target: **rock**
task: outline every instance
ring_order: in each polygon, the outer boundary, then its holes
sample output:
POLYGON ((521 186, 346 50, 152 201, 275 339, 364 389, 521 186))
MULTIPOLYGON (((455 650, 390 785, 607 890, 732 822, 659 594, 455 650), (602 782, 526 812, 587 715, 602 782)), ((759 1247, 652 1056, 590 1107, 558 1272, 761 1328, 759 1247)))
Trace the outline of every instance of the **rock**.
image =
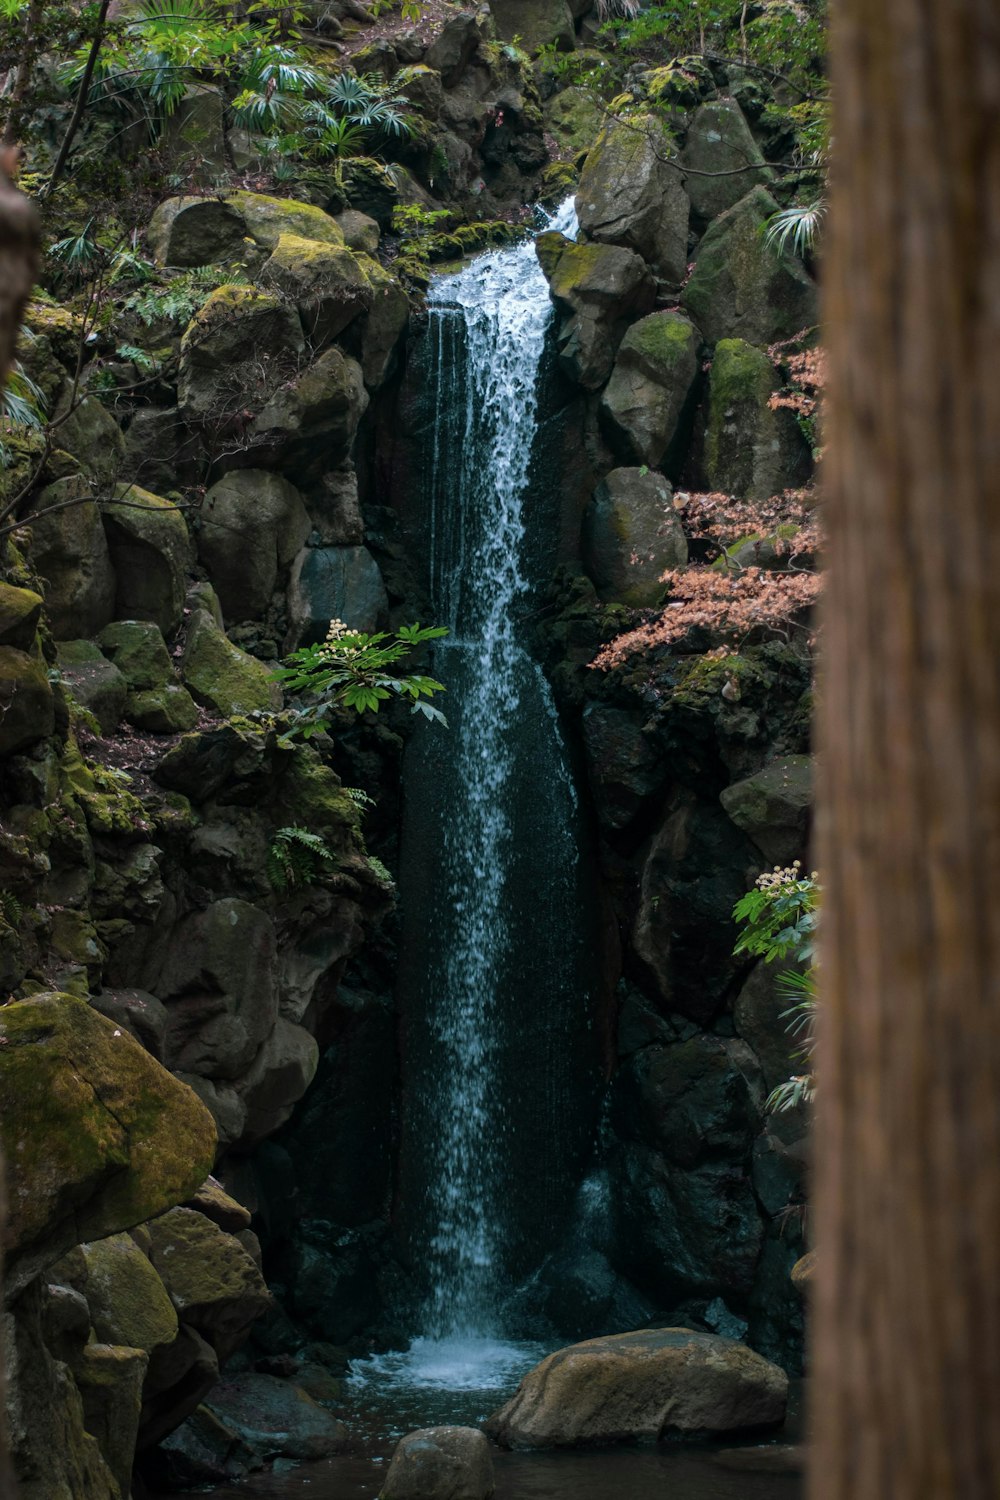
POLYGON ((804 482, 810 470, 809 450, 790 410, 769 408, 769 398, 781 383, 769 355, 739 339, 722 339, 716 346, 710 373, 707 419, 704 446, 704 468, 709 489, 747 499, 766 499, 804 482))
POLYGON ((52 734, 55 726, 55 707, 52 689, 43 661, 9 646, 0 646, 0 756, 13 754, 52 734))
POLYGON ((191 267, 237 260, 243 252, 247 226, 244 218, 232 203, 215 197, 192 197, 173 197, 160 204, 152 216, 147 235, 155 259, 161 264, 178 267, 191 267))
POLYGON ((201 1214, 178 1206, 149 1224, 152 1266, 161 1278, 181 1322, 195 1329, 213 1348, 222 1362, 242 1344, 256 1318, 269 1307, 272 1299, 261 1274, 241 1245, 201 1214))
POLYGON ((571 86, 554 95, 545 105, 546 128, 559 145, 561 155, 571 158, 590 149, 605 124, 607 112, 601 101, 590 88, 571 86))
POLYGON ((784 1371, 738 1342, 684 1329, 652 1329, 587 1341, 552 1354, 525 1377, 511 1402, 487 1421, 486 1431, 506 1447, 528 1448, 581 1447, 745 1431, 780 1425, 784 1421, 788 1382, 784 1371))
MULTIPOLYGON (((58 448, 78 460, 85 470, 102 484, 111 484, 119 480, 125 452, 124 438, 114 417, 96 396, 86 396, 71 411, 68 397, 59 403, 54 415, 60 419, 58 429, 58 448)), ((42 509, 41 496, 35 508, 42 509)))
POLYGON ((127 1030, 156 1060, 162 1062, 168 1021, 168 1014, 161 1001, 153 995, 138 989, 106 990, 91 998, 91 1005, 108 1019, 127 1030))
POLYGON ((469 65, 479 49, 483 36, 482 23, 479 16, 469 11, 449 19, 426 52, 424 60, 427 66, 441 74, 444 87, 449 90, 454 89, 462 79, 469 65))
POLYGON ((183 513, 173 503, 133 484, 117 486, 114 501, 101 506, 108 546, 117 581, 115 609, 120 618, 153 621, 166 636, 174 632, 181 619, 192 552, 183 513))
POLYGON ((262 1467, 263 1461, 239 1436, 235 1431, 217 1418, 206 1406, 201 1405, 183 1424, 164 1439, 157 1455, 157 1473, 164 1483, 186 1489, 207 1484, 218 1485, 242 1479, 252 1470, 262 1467))
POLYGON ((408 325, 410 312, 409 300, 402 284, 376 261, 365 255, 359 258, 372 289, 372 301, 363 325, 361 363, 365 383, 369 390, 379 389, 393 371, 397 349, 408 325))
POLYGON ((647 798, 661 786, 666 774, 665 763, 653 737, 644 733, 641 719, 631 712, 599 702, 590 702, 583 713, 583 733, 589 779, 599 820, 613 830, 629 826, 647 798))
POLYGON ((575 46, 575 31, 573 17, 567 0, 491 0, 491 11, 495 19, 498 32, 502 39, 510 41, 516 37, 527 52, 534 53, 544 46, 555 46, 561 51, 572 51, 575 46))
POLYGON ((602 397, 601 412, 616 447, 627 461, 651 467, 661 466, 677 433, 678 423, 697 375, 699 335, 688 319, 675 311, 651 314, 630 327, 621 344, 610 381, 602 397))
POLYGON ((168 683, 156 687, 129 693, 126 701, 125 714, 127 721, 142 731, 154 734, 171 735, 188 732, 196 726, 199 716, 197 706, 186 688, 177 683, 168 683))
POLYGON ((108 625, 100 634, 98 639, 102 652, 116 667, 122 675, 130 692, 162 686, 173 679, 173 665, 161 631, 156 624, 146 621, 121 620, 108 625))
POLYGON ((199 1405, 203 1397, 219 1379, 219 1360, 213 1348, 196 1330, 181 1323, 177 1338, 169 1348, 156 1354, 147 1375, 138 1444, 140 1452, 148 1450, 180 1425, 199 1405))
POLYGON ((762 961, 753 968, 738 994, 733 1007, 733 1019, 736 1032, 752 1049, 761 1067, 766 1089, 770 1091, 794 1075, 804 1071, 804 1065, 798 1057, 803 1043, 789 1033, 787 1015, 791 1002, 790 997, 779 987, 779 976, 788 965, 768 964, 762 961))
POLYGON ((377 221, 365 214, 353 209, 347 209, 336 215, 334 221, 343 235, 345 243, 350 250, 372 256, 377 252, 381 237, 381 231, 377 221))
POLYGON ((731 207, 756 184, 768 181, 771 176, 738 103, 733 99, 722 98, 700 104, 691 121, 681 159, 686 175, 686 185, 693 212, 703 221, 709 221, 731 207), (745 164, 747 171, 738 171, 745 164))
POLYGON ((229 168, 226 152, 224 122, 225 101, 221 90, 201 84, 188 88, 164 121, 160 141, 166 160, 173 165, 186 167, 189 179, 208 183, 221 178, 229 168))
POLYGON ((655 284, 641 258, 628 249, 599 244, 577 244, 554 232, 546 232, 536 240, 536 252, 550 284, 551 293, 562 315, 557 334, 560 364, 569 376, 588 390, 599 390, 611 374, 616 350, 629 324, 652 308, 655 298, 655 284))
POLYGON ((488 1441, 478 1428, 445 1426, 409 1432, 396 1446, 379 1500, 491 1500, 495 1490, 493 1463, 488 1441))
POLYGON ((355 630, 374 631, 383 620, 389 606, 382 575, 374 559, 364 546, 311 548, 303 550, 293 566, 288 594, 290 628, 289 639, 294 646, 324 639, 330 620, 339 619, 355 630))
POLYGON ((720 801, 733 822, 750 837, 768 860, 775 864, 790 865, 793 859, 805 856, 813 796, 813 769, 811 756, 798 755, 781 757, 770 762, 758 773, 733 784, 721 793, 720 801))
POLYGON ((145 1351, 134 1348, 113 1346, 99 1342, 86 1346, 74 1371, 77 1385, 80 1391, 87 1430, 96 1438, 106 1465, 116 1480, 122 1497, 129 1495, 140 1415, 142 1388, 148 1362, 145 1351))
POLYGON ((679 166, 670 160, 672 144, 660 120, 651 114, 634 120, 613 122, 599 137, 586 160, 576 197, 580 226, 587 239, 628 247, 638 253, 660 277, 676 287, 684 280, 687 265, 689 202, 679 166))
POLYGON ((74 700, 95 717, 103 735, 113 734, 123 716, 128 688, 123 675, 94 642, 87 640, 61 642, 57 648, 57 662, 61 678, 74 700))
POLYGON ((173 1344, 178 1332, 177 1314, 156 1271, 129 1234, 116 1234, 97 1242, 80 1246, 86 1267, 84 1291, 94 1331, 100 1343, 126 1346, 144 1351, 149 1357, 173 1344))
POLYGON ((181 1206, 190 1208, 203 1214, 224 1231, 233 1234, 249 1228, 251 1220, 250 1212, 228 1195, 218 1181, 210 1175, 190 1200, 181 1206))
POLYGON ((313 204, 244 191, 237 191, 228 196, 227 201, 240 213, 249 233, 260 248, 274 252, 282 235, 286 234, 330 246, 343 246, 345 242, 343 232, 331 216, 313 204))
POLYGON ((290 1308, 299 1322, 333 1340, 344 1343, 370 1325, 379 1312, 379 1300, 376 1288, 376 1268, 368 1249, 358 1236, 339 1235, 336 1244, 331 1243, 330 1225, 326 1220, 303 1221, 296 1240, 290 1308))
POLYGON ((7 1275, 8 1296, 73 1243, 98 1239, 136 1225, 189 1196, 208 1173, 215 1154, 215 1133, 210 1116, 194 1095, 159 1066, 129 1035, 72 995, 47 994, 4 1006, 0 1020, 0 1133, 8 1166, 9 1194, 8 1244, 13 1252, 7 1275))
POLYGON ((719 1009, 743 962, 732 954, 736 933, 731 912, 759 869, 759 854, 747 838, 736 831, 721 807, 686 797, 671 811, 653 841, 643 872, 641 899, 633 940, 636 953, 654 979, 663 1007, 706 1026, 719 1009))
POLYGON ((596 1326, 611 1334, 630 1331, 646 1325, 655 1314, 656 1308, 615 1271, 603 1253, 587 1245, 573 1247, 548 1259, 539 1272, 538 1285, 543 1294, 540 1311, 561 1338, 584 1339, 596 1326))
POLYGON ((113 617, 116 583, 97 505, 90 487, 80 476, 58 480, 41 492, 34 504, 35 516, 27 518, 31 528, 30 557, 42 580, 48 621, 55 639, 74 639, 99 632, 113 617))
POLYGON ((736 338, 764 347, 815 325, 817 318, 816 287, 799 260, 788 254, 781 255, 765 238, 764 228, 778 206, 764 186, 758 186, 711 223, 696 252, 693 270, 681 300, 708 342, 715 343, 721 339, 736 338))
POLYGON ((282 234, 273 252, 261 271, 261 279, 265 284, 275 286, 294 302, 299 312, 306 335, 313 344, 322 346, 335 338, 372 304, 372 288, 355 255, 344 246, 326 245, 286 233, 282 234))
POLYGON ((246 1122, 246 1106, 233 1084, 200 1076, 176 1068, 175 1076, 192 1088, 212 1115, 217 1130, 220 1149, 224 1149, 239 1142, 242 1138, 246 1122))
POLYGON ((249 432, 261 458, 273 463, 295 481, 310 484, 322 474, 339 466, 349 457, 360 419, 369 404, 361 366, 334 346, 323 353, 295 379, 278 390, 256 416, 249 432))
POLYGON ((804 1294, 815 1274, 817 1251, 812 1249, 799 1259, 792 1268, 791 1280, 796 1289, 804 1294))
POLYGON ((180 793, 200 805, 216 795, 228 783, 231 800, 255 803, 273 784, 275 770, 273 749, 259 736, 227 724, 212 730, 186 735, 160 758, 153 772, 153 779, 167 790, 180 793))
POLYGON ((310 533, 310 520, 298 490, 280 475, 254 469, 233 470, 208 490, 201 508, 197 550, 217 592, 226 617, 235 622, 263 618, 276 585, 287 577, 288 569, 310 533))
POLYGON ((276 984, 276 942, 273 924, 265 913, 237 898, 225 898, 183 919, 174 931, 158 984, 170 1014, 167 1047, 171 1068, 229 1081, 243 1076, 279 1017, 276 984))
POLYGON ((641 1138, 674 1166, 689 1170, 712 1156, 738 1160, 747 1157, 753 1136, 759 1125, 759 1113, 753 1090, 755 1063, 743 1045, 704 1033, 667 1045, 649 1045, 632 1056, 617 1074, 612 1089, 612 1119, 618 1136, 641 1138))
POLYGON ((31 590, 0 582, 0 645, 11 646, 21 650, 29 651, 33 643, 43 604, 42 596, 31 590))
POLYGON ((125 454, 122 469, 123 479, 132 481, 163 495, 180 487, 182 474, 196 473, 199 460, 199 446, 181 420, 177 408, 141 407, 134 412, 125 435, 125 454))
POLYGON ((343 1424, 332 1417, 303 1392, 288 1382, 272 1375, 248 1373, 224 1380, 212 1390, 205 1404, 215 1417, 238 1434, 242 1441, 263 1458, 285 1458, 301 1460, 317 1460, 343 1452, 347 1443, 347 1431, 343 1424))
POLYGON ((654 606, 664 594, 662 575, 666 569, 685 565, 687 558, 687 543, 678 517, 672 507, 672 487, 662 476, 637 469, 615 469, 599 484, 583 516, 583 553, 585 565, 602 598, 639 607, 654 606))
POLYGON ((258 711, 276 711, 281 705, 281 692, 264 664, 235 646, 219 628, 208 611, 199 609, 188 620, 188 633, 181 664, 182 677, 196 701, 226 717, 258 711))
POLYGON ((337 180, 331 184, 326 208, 329 213, 336 214, 349 207, 374 219, 383 231, 391 227, 393 210, 400 201, 400 189, 386 165, 372 158, 354 157, 339 162, 337 180))
POLYGON ((182 338, 178 385, 179 408, 185 420, 224 422, 247 401, 245 382, 239 381, 238 370, 265 350, 268 357, 291 356, 297 359, 306 347, 297 310, 277 297, 244 284, 220 287, 210 294, 182 338))
POLYGON ((247 1111, 242 1137, 244 1147, 255 1144, 272 1134, 290 1118, 294 1107, 303 1096, 315 1077, 319 1059, 319 1050, 315 1038, 301 1026, 279 1016, 274 1028, 237 1088, 247 1111))

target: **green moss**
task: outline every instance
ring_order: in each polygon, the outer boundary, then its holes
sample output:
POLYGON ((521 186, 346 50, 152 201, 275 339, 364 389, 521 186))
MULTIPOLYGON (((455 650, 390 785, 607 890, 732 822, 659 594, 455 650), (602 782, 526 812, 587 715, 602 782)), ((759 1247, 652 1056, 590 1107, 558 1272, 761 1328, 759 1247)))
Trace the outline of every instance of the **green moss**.
POLYGON ((322 837, 333 854, 338 857, 363 851, 359 809, 343 790, 339 779, 332 770, 321 762, 315 752, 307 747, 298 747, 281 781, 273 812, 276 822, 284 826, 301 826, 322 837))
POLYGON ((243 191, 227 194, 226 199, 243 217, 254 240, 265 249, 273 250, 284 233, 332 246, 345 246, 343 231, 324 210, 309 203, 243 191))

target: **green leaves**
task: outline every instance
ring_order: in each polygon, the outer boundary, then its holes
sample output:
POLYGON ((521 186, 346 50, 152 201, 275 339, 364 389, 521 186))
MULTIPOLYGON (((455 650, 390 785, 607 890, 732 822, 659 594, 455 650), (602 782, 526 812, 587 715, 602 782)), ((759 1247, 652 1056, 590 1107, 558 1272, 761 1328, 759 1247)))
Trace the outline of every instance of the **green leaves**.
POLYGON ((414 712, 446 725, 445 715, 428 701, 445 688, 436 678, 421 674, 397 674, 392 669, 418 647, 448 634, 445 627, 402 626, 395 634, 352 632, 335 620, 326 641, 297 649, 271 675, 287 692, 301 699, 291 709, 292 718, 287 734, 308 739, 321 731, 338 708, 347 708, 359 713, 379 711, 380 705, 396 696, 410 701, 414 712))
POLYGON ((315 883, 335 861, 335 857, 321 836, 299 826, 289 826, 277 830, 269 848, 265 863, 265 871, 272 887, 281 895, 290 890, 315 883))

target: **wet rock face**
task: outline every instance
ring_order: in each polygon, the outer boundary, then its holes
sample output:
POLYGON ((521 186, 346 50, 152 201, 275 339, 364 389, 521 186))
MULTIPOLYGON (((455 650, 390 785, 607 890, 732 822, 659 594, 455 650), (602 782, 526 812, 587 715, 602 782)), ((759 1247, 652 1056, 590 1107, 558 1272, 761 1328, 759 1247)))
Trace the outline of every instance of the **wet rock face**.
POLYGON ((407 1434, 397 1445, 379 1500, 491 1500, 495 1489, 493 1464, 487 1439, 479 1429, 450 1426, 418 1430, 407 1434))
POLYGON ((657 1329, 592 1340, 554 1353, 526 1376, 513 1400, 485 1424, 488 1432, 505 1446, 520 1448, 559 1448, 597 1446, 620 1442, 655 1441, 675 1435, 708 1435, 778 1426, 784 1421, 788 1379, 782 1370, 737 1342, 683 1329, 657 1329))

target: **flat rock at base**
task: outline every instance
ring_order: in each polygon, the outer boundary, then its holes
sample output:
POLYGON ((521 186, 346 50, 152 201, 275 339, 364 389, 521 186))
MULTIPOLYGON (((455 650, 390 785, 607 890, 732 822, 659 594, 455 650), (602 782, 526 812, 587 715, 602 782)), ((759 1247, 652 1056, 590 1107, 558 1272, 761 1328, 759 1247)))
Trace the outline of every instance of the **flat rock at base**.
POLYGON ((266 1374, 246 1373, 220 1382, 206 1398, 205 1406, 252 1450, 264 1458, 277 1457, 305 1460, 325 1458, 344 1450, 349 1436, 344 1424, 334 1418, 296 1386, 280 1378, 266 1374))
POLYGON ((652 1329, 584 1342, 553 1353, 525 1377, 512 1400, 485 1424, 485 1430, 505 1447, 531 1449, 578 1447, 658 1440, 677 1435, 701 1436, 778 1426, 784 1421, 788 1381, 784 1371, 741 1343, 684 1329, 652 1329))
POLYGON ((479 1428, 444 1426, 414 1431, 404 1436, 397 1445, 379 1500, 490 1500, 494 1493, 493 1464, 488 1441, 479 1428))

